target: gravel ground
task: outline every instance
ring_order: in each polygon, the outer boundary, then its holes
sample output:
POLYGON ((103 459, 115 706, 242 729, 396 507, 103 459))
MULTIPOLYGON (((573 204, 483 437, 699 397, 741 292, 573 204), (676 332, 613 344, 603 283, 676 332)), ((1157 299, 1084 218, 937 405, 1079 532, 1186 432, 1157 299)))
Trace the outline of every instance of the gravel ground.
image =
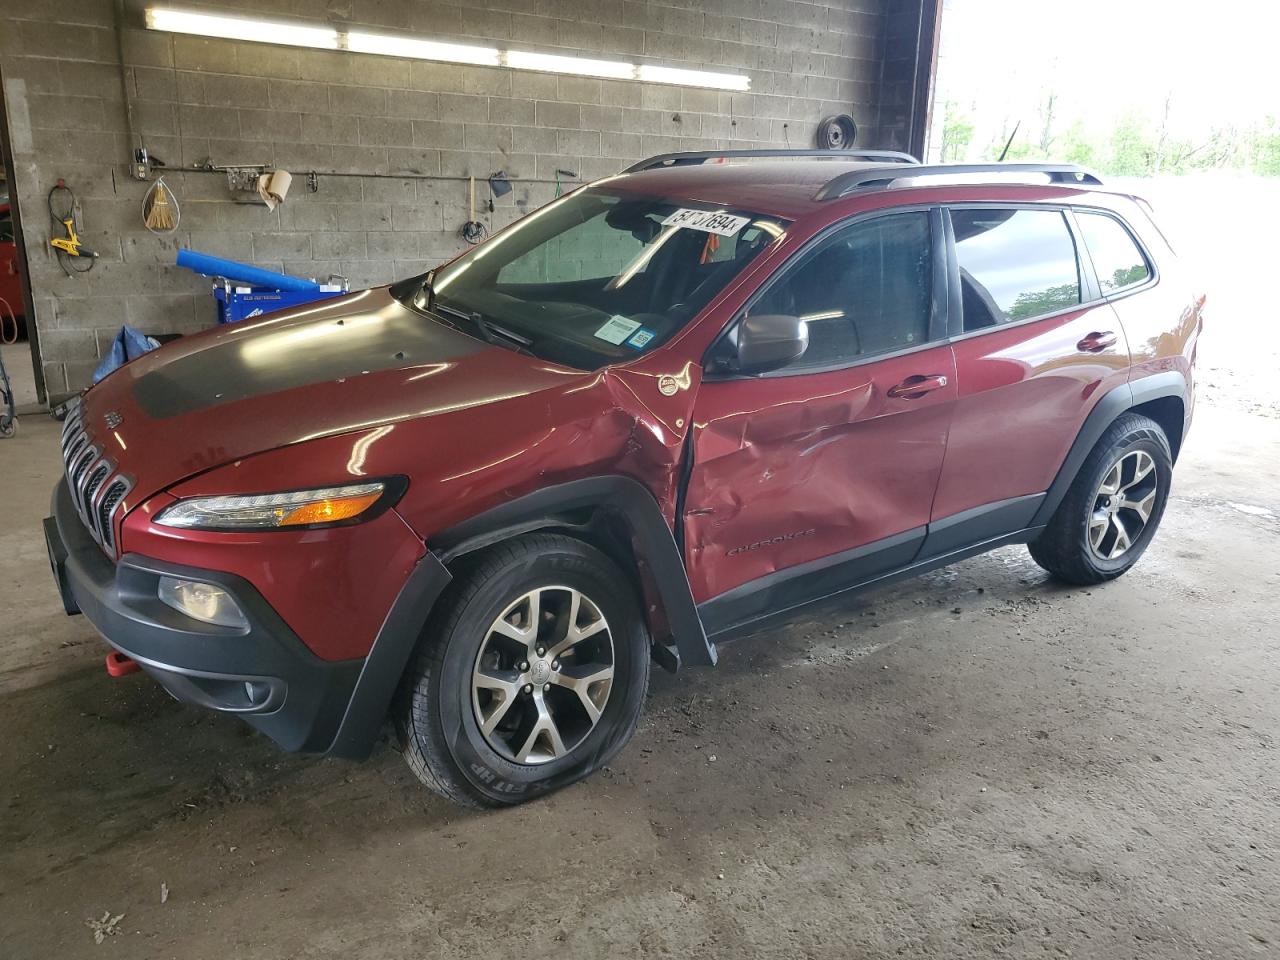
POLYGON ((0 574, 15 627, 0 684, 0 955, 17 960, 41 957, 465 957, 509 953, 527 957, 1256 956, 1280 944, 1276 686, 1280 686, 1276 600, 1280 494, 1257 480, 1280 473, 1280 420, 1206 407, 1182 463, 1160 538, 1132 574, 1100 589, 1069 589, 1050 583, 1019 548, 1009 548, 728 645, 720 669, 657 676, 641 731, 610 768, 590 781, 530 806, 498 814, 465 813, 425 794, 388 747, 363 764, 288 757, 234 720, 175 705, 146 677, 108 680, 89 626, 58 611, 37 535, 44 494, 30 491, 54 457, 54 425, 34 418, 0 452, 20 483, 0 529, 0 574), (90 920, 113 931, 98 946, 90 920))

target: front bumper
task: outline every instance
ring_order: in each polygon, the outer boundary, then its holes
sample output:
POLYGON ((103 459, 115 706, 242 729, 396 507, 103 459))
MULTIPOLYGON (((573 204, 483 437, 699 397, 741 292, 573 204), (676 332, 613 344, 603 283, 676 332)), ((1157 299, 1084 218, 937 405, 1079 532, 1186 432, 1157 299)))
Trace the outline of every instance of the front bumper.
POLYGON ((177 700, 228 713, 236 713, 288 751, 327 752, 334 747, 367 660, 325 661, 310 651, 249 582, 231 574, 178 565, 128 553, 113 565, 76 514, 65 479, 54 490, 51 516, 43 521, 51 565, 67 613, 82 612, 112 647, 135 660, 177 700), (157 596, 158 579, 164 575, 216 584, 232 594, 250 624, 246 631, 196 621, 162 603, 157 596))

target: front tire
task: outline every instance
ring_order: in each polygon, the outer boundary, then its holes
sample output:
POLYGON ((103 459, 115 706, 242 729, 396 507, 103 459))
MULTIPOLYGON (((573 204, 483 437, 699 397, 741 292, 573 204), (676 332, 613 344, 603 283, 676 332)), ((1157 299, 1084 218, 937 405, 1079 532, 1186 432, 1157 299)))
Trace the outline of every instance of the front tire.
POLYGON ((1155 535, 1167 503, 1172 475, 1172 460, 1168 438, 1158 423, 1138 414, 1124 414, 1106 430, 1081 467, 1079 473, 1042 534, 1027 546, 1035 562, 1058 579, 1077 585, 1095 585, 1115 578, 1126 572, 1137 562, 1155 535))
POLYGON ((649 637, 632 582, 605 554, 580 541, 558 535, 538 534, 518 538, 488 550, 455 584, 428 626, 403 683, 395 718, 402 750, 411 769, 427 787, 447 798, 468 806, 497 807, 517 804, 580 780, 607 762, 628 742, 638 722, 649 678, 649 637))

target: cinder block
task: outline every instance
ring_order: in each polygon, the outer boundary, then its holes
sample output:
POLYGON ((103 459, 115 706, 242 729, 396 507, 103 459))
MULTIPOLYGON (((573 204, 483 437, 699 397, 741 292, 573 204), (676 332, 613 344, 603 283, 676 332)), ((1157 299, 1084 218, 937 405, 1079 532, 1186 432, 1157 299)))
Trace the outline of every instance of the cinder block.
POLYGON ((439 98, 437 93, 414 90, 387 90, 386 112, 388 116, 408 118, 414 120, 436 120, 439 116, 439 98))
POLYGON ((439 99, 439 116, 441 121, 461 123, 467 122, 483 123, 488 121, 488 98, 484 96, 457 94, 440 94, 439 99))
POLYGON ((312 252, 314 256, 325 261, 362 260, 367 258, 367 241, 365 232, 333 231, 313 234, 312 252))
POLYGON ((598 131, 590 130, 562 130, 555 130, 556 138, 556 152, 562 154, 577 155, 586 157, 599 156, 601 152, 601 135, 598 131))
POLYGON ((268 80, 269 107, 279 110, 322 113, 328 111, 328 88, 326 84, 302 81, 282 80, 268 80))
POLYGON ((359 127, 360 117, 325 113, 317 114, 305 113, 300 115, 300 129, 299 142, 322 144, 359 144, 359 127))
POLYGON ((518 127, 513 127, 513 148, 516 152, 529 154, 544 153, 553 153, 556 149, 556 134, 554 129, 548 129, 540 127, 518 127))
MULTIPOLYGON (((134 84, 133 95, 142 100, 161 100, 171 102, 177 99, 178 84, 177 77, 173 69, 138 66, 131 69, 134 84)), ((203 102, 203 96, 198 102, 203 102)))
POLYGON ((534 123, 534 103, 530 100, 506 98, 490 98, 488 109, 489 119, 491 123, 513 126, 520 125, 530 125, 534 123))
POLYGON ((145 30, 126 28, 123 32, 121 40, 125 62, 129 65, 173 68, 173 35, 145 30))
POLYGON ((548 101, 537 101, 535 105, 535 122, 538 127, 556 127, 570 129, 578 129, 581 125, 581 110, 578 104, 563 103, 548 101))
POLYGON ((437 203, 416 202, 408 204, 398 204, 392 207, 392 223, 394 231, 410 231, 421 232, 439 231, 443 229, 441 206, 437 203))
POLYGON ((385 89, 329 84, 329 109, 335 113, 342 114, 352 114, 364 117, 383 116, 386 111, 386 93, 385 89))
POLYGON ((239 114, 241 135, 244 139, 272 142, 279 140, 294 141, 302 141, 301 122, 300 115, 296 113, 266 109, 240 109, 239 114))
POLYGON ((40 344, 43 356, 56 357, 63 361, 92 361, 98 358, 97 342, 93 329, 43 329, 40 334, 40 344))
POLYGON ((582 104, 599 104, 602 100, 602 82, 599 78, 567 77, 558 77, 557 92, 559 100, 582 104))
MULTIPOLYGON (((175 34, 172 39, 173 45, 173 63, 177 69, 203 72, 238 73, 238 46, 234 41, 175 34)), ((261 46, 254 43, 251 55, 256 56, 261 46)))
POLYGON ((507 153, 512 150, 512 127, 503 125, 466 123, 464 127, 464 148, 469 151, 484 151, 491 152, 496 151, 507 153))
POLYGON ((440 175, 440 151, 418 147, 406 148, 391 146, 388 150, 388 161, 387 172, 392 175, 411 174, 417 176, 425 176, 440 175))
POLYGON ((411 178, 403 178, 365 177, 352 180, 361 186, 361 199, 395 205, 414 202, 416 198, 416 180, 411 178))
POLYGON ((253 254, 255 260, 309 259, 311 255, 311 234, 303 232, 259 233, 253 235, 253 254))
POLYGON ((377 117, 359 117, 360 142, 365 145, 386 146, 411 146, 414 142, 413 123, 410 119, 377 117))
POLYGON ((391 261, 399 259, 415 259, 420 255, 417 232, 395 231, 372 231, 367 234, 368 256, 369 260, 391 261))
POLYGON ((164 293, 148 296, 135 296, 127 298, 126 304, 128 323, 147 334, 192 333, 206 326, 204 312, 198 309, 197 303, 205 299, 213 300, 210 283, 209 289, 202 295, 187 293, 164 293))
POLYGON ((270 105, 268 95, 269 81, 263 78, 207 74, 204 81, 206 103, 217 108, 238 107, 264 108, 270 105))
POLYGON ((184 104, 178 108, 184 135, 213 138, 236 139, 240 138, 240 126, 238 112, 232 109, 215 106, 184 104))

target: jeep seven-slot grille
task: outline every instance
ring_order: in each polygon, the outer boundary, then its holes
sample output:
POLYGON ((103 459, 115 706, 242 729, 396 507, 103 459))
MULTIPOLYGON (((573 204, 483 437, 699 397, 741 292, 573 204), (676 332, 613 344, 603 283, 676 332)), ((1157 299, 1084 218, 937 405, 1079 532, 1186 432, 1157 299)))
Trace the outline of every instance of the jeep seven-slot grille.
POLYGON ((97 543, 110 555, 114 556, 114 516, 131 485, 129 479, 116 473, 116 463, 104 456, 102 447, 94 444, 83 424, 81 404, 77 403, 65 417, 62 434, 62 448, 66 477, 72 500, 78 515, 97 543))

